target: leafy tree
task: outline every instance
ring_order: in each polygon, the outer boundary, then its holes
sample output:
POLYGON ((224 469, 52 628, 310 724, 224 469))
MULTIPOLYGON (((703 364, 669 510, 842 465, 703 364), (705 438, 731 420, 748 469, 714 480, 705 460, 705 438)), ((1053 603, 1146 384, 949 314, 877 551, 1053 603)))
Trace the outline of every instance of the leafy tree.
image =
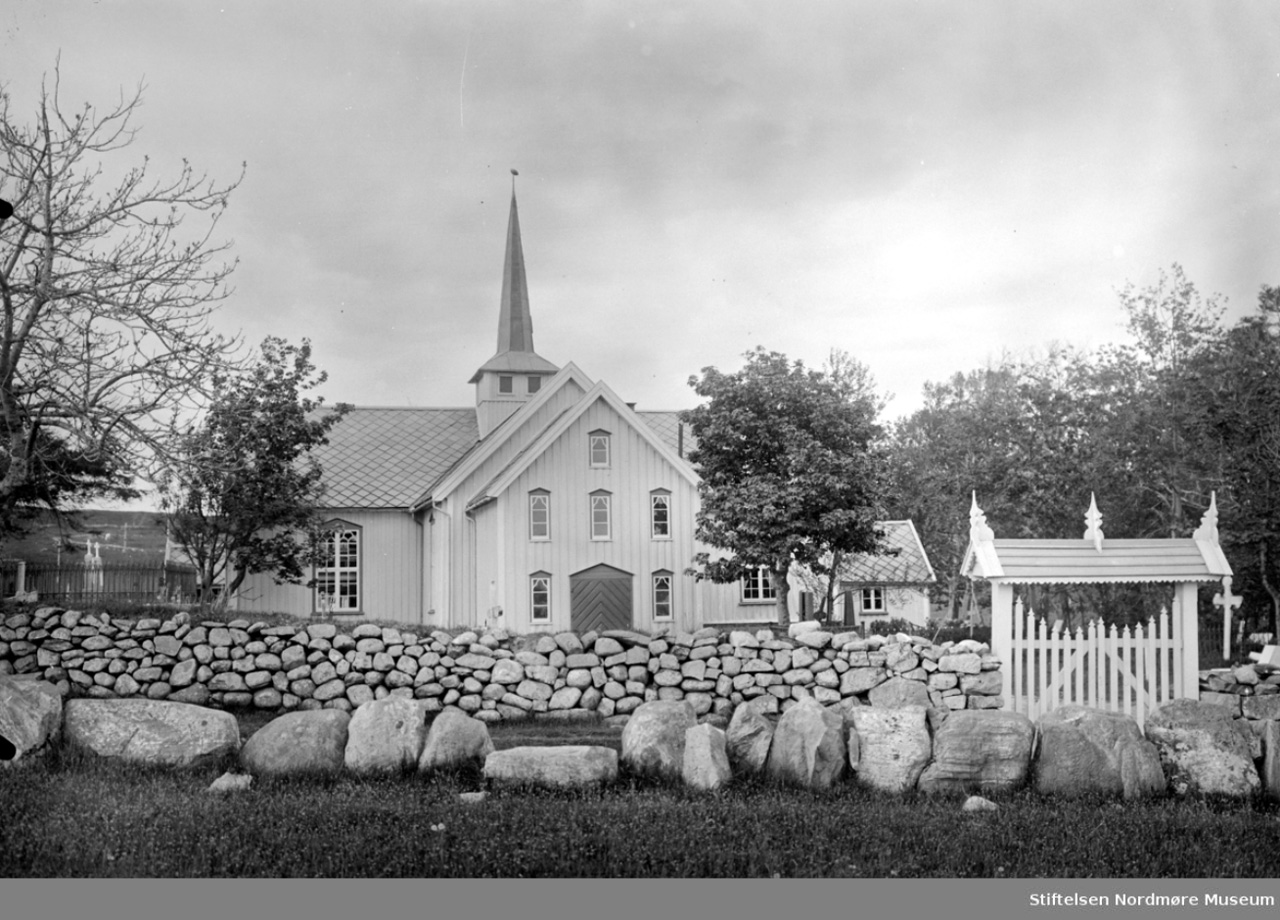
POLYGON ((1280 636, 1280 287, 1262 287, 1256 314, 1242 318, 1226 335, 1189 384, 1189 398, 1202 407, 1195 452, 1216 475, 1214 482, 1222 489, 1219 499, 1221 539, 1235 574, 1233 587, 1244 595, 1249 603, 1269 609, 1270 631, 1280 636))
POLYGON ((960 602, 960 570, 969 535, 969 496, 976 490, 995 528, 1016 520, 1017 497, 1015 487, 1026 471, 1019 471, 1015 447, 1022 430, 1023 407, 1019 398, 1016 371, 1010 366, 994 366, 964 374, 956 374, 947 382, 925 384, 925 406, 894 426, 890 449, 890 517, 913 520, 929 558, 941 578, 936 591, 948 605, 953 618, 960 602))
POLYGON ((42 475, 70 458, 121 473, 143 472, 164 450, 174 412, 193 407, 211 372, 233 359, 237 343, 212 331, 211 312, 228 293, 226 283, 234 265, 220 261, 228 247, 211 239, 235 183, 219 186, 184 163, 176 178, 149 179, 147 159, 128 168, 118 159, 137 134, 132 122, 142 89, 101 110, 87 104, 74 112, 64 109, 59 98, 59 74, 55 68, 51 85, 42 85, 31 124, 20 123, 12 114, 10 96, 0 89, 0 196, 12 203, 14 213, 0 228, 0 431, 1 435, 0 518, 8 518, 42 475), (192 214, 208 216, 203 230, 183 226, 192 214), (105 178, 109 173, 123 175, 114 183, 105 178))
POLYGON ((745 354, 746 366, 730 375, 708 366, 688 383, 707 402, 681 414, 697 443, 688 456, 701 475, 696 538, 727 555, 697 554, 689 573, 719 583, 732 583, 758 567, 767 570, 777 590, 777 615, 780 626, 788 625, 787 574, 793 562, 829 576, 831 553, 876 552, 880 535, 877 529, 884 475, 875 400, 866 393, 852 398, 830 374, 809 369, 779 353, 758 348, 745 354))
POLYGON ((1095 365, 1094 392, 1107 395, 1098 412, 1095 462, 1100 469, 1118 478, 1113 513, 1122 514, 1130 536, 1186 536, 1197 526, 1199 515, 1207 507, 1214 477, 1196 443, 1207 407, 1198 377, 1222 346, 1222 306, 1217 296, 1202 297, 1177 263, 1152 286, 1139 291, 1129 284, 1118 294, 1134 344, 1100 348, 1095 365))
POLYGON ((183 438, 182 456, 161 478, 164 509, 170 512, 171 535, 199 570, 203 597, 209 599, 213 585, 226 574, 225 598, 234 594, 248 574, 270 572, 279 583, 299 583, 313 558, 312 533, 317 522, 317 504, 322 495, 321 466, 308 452, 326 443, 328 433, 350 408, 343 403, 326 410, 321 399, 303 395, 328 379, 311 364, 311 345, 305 338, 299 347, 269 336, 261 345, 259 360, 240 372, 214 376, 212 401, 204 420, 183 438))

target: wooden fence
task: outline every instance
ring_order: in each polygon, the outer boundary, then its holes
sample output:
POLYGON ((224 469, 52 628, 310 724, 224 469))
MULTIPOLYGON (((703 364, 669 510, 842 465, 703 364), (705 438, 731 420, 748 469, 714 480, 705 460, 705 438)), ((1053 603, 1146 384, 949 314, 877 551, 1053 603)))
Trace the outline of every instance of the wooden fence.
POLYGON ((65 603, 81 603, 107 598, 138 601, 162 601, 179 603, 194 599, 197 592, 197 575, 193 567, 171 562, 157 562, 133 564, 104 563, 99 565, 35 563, 0 561, 0 589, 5 597, 10 597, 21 591, 35 591, 40 599, 65 603))
POLYGON ((1128 714, 1142 727, 1149 712, 1175 698, 1176 689, 1183 684, 1181 649, 1166 609, 1146 623, 1120 629, 1113 623, 1109 628, 1096 619, 1072 632, 1059 622, 1049 625, 1030 610, 1025 611, 1019 598, 1014 610, 1009 683, 1013 698, 1005 703, 1035 721, 1040 715, 1067 703, 1128 714))

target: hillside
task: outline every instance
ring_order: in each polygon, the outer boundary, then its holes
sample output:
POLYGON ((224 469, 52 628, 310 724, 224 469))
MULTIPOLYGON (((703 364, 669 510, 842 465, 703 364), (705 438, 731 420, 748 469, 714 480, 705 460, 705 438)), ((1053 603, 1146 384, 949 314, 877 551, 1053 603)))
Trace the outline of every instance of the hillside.
POLYGON ((0 542, 0 557, 7 559, 22 559, 28 562, 49 562, 76 560, 83 556, 90 540, 100 544, 100 555, 104 563, 157 562, 164 558, 166 539, 166 516, 160 512, 85 509, 74 513, 64 530, 50 513, 30 524, 28 533, 0 542))

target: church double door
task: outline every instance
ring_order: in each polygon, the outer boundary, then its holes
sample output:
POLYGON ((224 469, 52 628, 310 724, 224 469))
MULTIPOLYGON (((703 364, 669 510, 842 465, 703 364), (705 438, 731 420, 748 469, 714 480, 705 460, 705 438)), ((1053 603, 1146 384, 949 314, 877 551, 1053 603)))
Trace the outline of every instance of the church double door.
POLYGON ((628 629, 633 628, 632 613, 632 574, 604 564, 600 564, 570 576, 571 629, 580 634, 591 630, 628 629))

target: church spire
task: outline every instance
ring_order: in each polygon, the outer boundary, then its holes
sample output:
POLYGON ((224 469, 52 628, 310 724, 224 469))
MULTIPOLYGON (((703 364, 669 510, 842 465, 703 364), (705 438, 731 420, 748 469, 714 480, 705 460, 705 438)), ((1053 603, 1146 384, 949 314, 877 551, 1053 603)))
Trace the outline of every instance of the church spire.
POLYGON ((504 261, 496 353, 474 373, 470 382, 477 385, 477 410, 480 435, 484 436, 540 391, 542 381, 556 373, 559 369, 534 351, 531 314, 514 185, 516 171, 512 169, 513 183, 504 261))
POLYGON ((512 351, 534 353, 531 316, 514 185, 515 170, 513 170, 513 184, 506 244, 498 335, 497 354, 512 351))

